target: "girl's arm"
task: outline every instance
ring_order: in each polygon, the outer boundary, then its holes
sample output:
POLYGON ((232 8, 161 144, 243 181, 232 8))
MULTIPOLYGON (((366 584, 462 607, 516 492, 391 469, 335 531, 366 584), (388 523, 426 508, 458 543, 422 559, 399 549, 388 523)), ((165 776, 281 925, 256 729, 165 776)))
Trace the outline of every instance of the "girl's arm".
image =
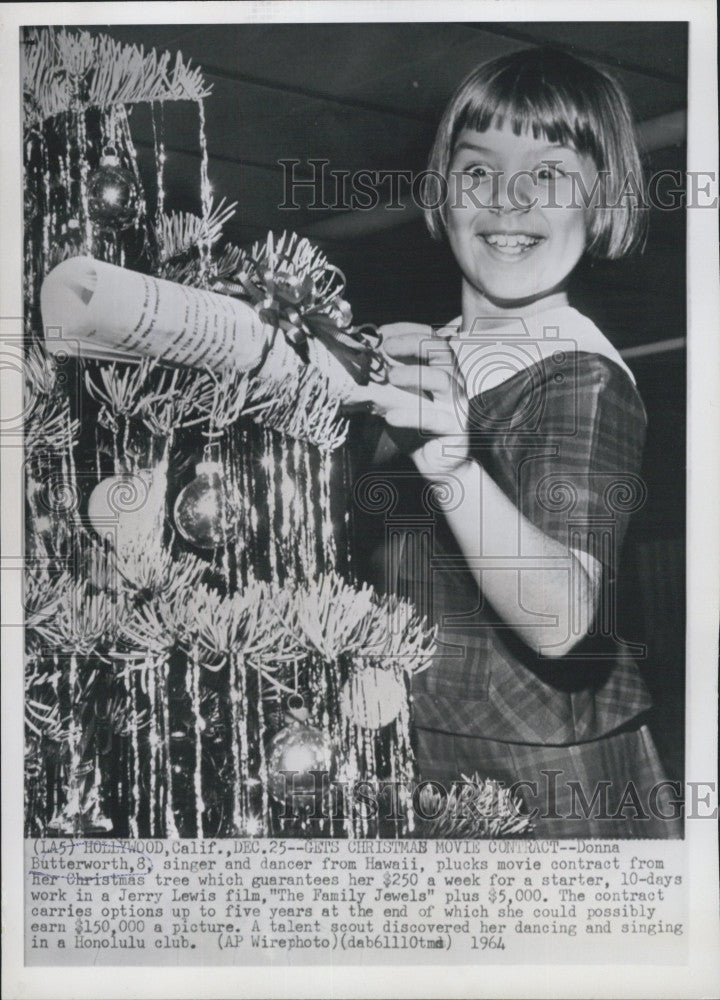
POLYGON ((587 634, 595 616, 600 590, 601 565, 592 555, 571 550, 527 519, 480 464, 468 458, 467 398, 452 349, 447 340, 433 336, 431 328, 407 323, 384 328, 384 349, 391 358, 421 363, 392 365, 388 376, 392 384, 408 391, 407 407, 390 409, 384 416, 390 427, 411 428, 419 434, 409 452, 423 477, 438 484, 436 500, 482 593, 498 615, 535 651, 551 657, 564 657, 587 634))
MULTIPOLYGON (((439 505, 443 507, 446 520, 483 594, 502 620, 514 630, 531 649, 546 656, 563 657, 587 634, 594 619, 600 590, 601 565, 592 555, 573 551, 545 533, 526 518, 478 463, 467 459, 453 470, 448 501, 443 503, 444 491, 438 490, 439 505), (462 498, 457 506, 452 493, 458 491, 462 498)), ((428 479, 438 478, 428 469, 418 466, 428 479)))

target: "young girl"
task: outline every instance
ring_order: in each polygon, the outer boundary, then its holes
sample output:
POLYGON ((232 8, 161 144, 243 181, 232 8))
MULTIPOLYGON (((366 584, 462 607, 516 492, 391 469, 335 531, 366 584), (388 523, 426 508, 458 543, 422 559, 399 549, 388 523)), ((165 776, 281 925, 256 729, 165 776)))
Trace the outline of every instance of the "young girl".
POLYGON ((478 67, 459 87, 442 118, 430 160, 425 197, 427 222, 434 237, 446 236, 461 272, 462 316, 441 331, 405 322, 382 328, 392 385, 408 390, 407 403, 384 414, 390 435, 402 442, 423 482, 415 482, 415 513, 435 512, 433 552, 428 566, 407 554, 399 565, 399 584, 406 594, 429 587, 442 645, 430 668, 415 677, 413 699, 420 777, 450 784, 465 774, 497 778, 515 786, 533 812, 536 836, 603 837, 680 836, 677 805, 643 718, 651 703, 636 666, 615 634, 614 587, 619 552, 630 512, 642 504, 645 492, 639 474, 647 418, 631 372, 595 324, 568 305, 567 282, 583 255, 617 260, 641 244, 646 214, 641 198, 641 169, 627 102, 616 83, 600 71, 560 52, 540 49, 519 52, 478 67))

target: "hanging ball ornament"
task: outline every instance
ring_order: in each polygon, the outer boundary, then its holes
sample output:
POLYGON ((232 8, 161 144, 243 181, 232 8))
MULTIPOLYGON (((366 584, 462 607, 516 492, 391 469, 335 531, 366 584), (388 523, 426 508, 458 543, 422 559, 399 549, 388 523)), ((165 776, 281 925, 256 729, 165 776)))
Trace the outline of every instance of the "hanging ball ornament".
POLYGON ((165 508, 166 477, 161 469, 144 469, 134 473, 126 473, 105 478, 95 486, 88 500, 88 518, 94 529, 102 537, 109 537, 117 553, 132 549, 149 549, 161 539, 165 508))
POLYGON ((401 713, 407 702, 406 688, 401 676, 395 670, 372 667, 361 667, 355 671, 341 689, 339 697, 341 712, 346 719, 355 725, 368 730, 377 730, 393 722, 401 713))
POLYGON ((139 194, 136 179, 131 171, 121 166, 120 160, 113 146, 107 146, 104 150, 98 168, 91 173, 88 180, 88 208, 90 217, 101 229, 120 230, 128 228, 137 220, 139 209, 139 194))
MULTIPOLYGON (((296 720, 278 733, 269 743, 267 755, 268 788, 273 797, 283 805, 289 797, 301 808, 312 806, 316 789, 316 776, 310 772, 319 771, 329 774, 332 766, 332 751, 328 740, 321 730, 296 720)), ((317 788, 321 779, 317 775, 317 788)))
POLYGON ((228 506, 225 500, 223 488, 223 468, 220 462, 204 461, 197 464, 195 478, 181 490, 176 500, 174 508, 174 519, 178 530, 185 540, 197 547, 207 549, 214 549, 223 545, 228 527, 228 506))

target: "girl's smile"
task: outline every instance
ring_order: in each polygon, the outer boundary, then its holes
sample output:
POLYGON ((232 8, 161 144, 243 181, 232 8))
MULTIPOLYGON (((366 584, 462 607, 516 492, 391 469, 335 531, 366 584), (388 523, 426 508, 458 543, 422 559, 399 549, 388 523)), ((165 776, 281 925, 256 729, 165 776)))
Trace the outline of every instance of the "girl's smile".
POLYGON ((516 233, 511 231, 500 230, 480 233, 479 235, 492 250, 499 255, 499 259, 517 260, 526 255, 543 241, 544 237, 520 232, 516 233))
POLYGON ((581 191, 591 191, 598 172, 591 159, 570 148, 550 143, 545 136, 525 132, 518 135, 506 126, 481 132, 466 128, 460 133, 450 167, 447 227, 449 242, 463 274, 463 304, 473 311, 514 311, 519 306, 552 294, 564 296, 565 283, 586 249, 587 237, 587 208, 582 204, 581 191))

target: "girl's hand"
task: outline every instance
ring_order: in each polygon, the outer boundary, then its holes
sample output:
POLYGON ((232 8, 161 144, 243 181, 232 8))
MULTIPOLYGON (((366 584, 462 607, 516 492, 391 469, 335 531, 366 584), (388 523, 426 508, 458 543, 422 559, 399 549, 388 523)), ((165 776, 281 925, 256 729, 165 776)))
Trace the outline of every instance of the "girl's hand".
POLYGON ((380 327, 383 337, 382 348, 389 365, 388 379, 392 385, 408 392, 407 405, 389 408, 383 416, 390 427, 407 430, 411 433, 394 435, 397 443, 409 452, 420 473, 430 479, 451 473, 468 460, 468 407, 464 381, 448 338, 456 331, 450 329, 435 331, 429 326, 410 323, 398 323, 380 327))

